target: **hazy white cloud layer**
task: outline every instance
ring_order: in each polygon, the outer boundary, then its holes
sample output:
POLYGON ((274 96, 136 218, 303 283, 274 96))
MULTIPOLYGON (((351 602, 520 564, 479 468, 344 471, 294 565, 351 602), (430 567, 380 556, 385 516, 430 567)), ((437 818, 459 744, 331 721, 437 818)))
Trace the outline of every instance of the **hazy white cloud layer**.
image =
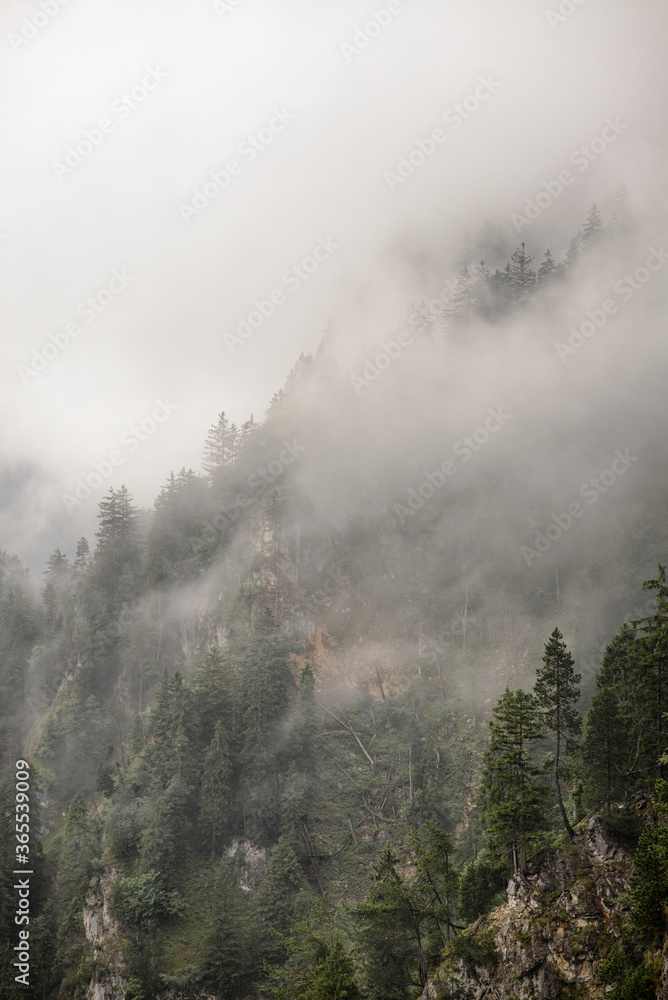
MULTIPOLYGON (((3 122, 4 171, 0 210, 3 352, 0 436, 0 544, 33 561, 47 549, 92 532, 97 503, 108 486, 126 482, 139 504, 149 505, 172 468, 199 465, 205 433, 222 408, 237 422, 263 412, 299 354, 316 348, 328 323, 347 333, 340 359, 352 365, 351 344, 384 336, 402 320, 409 301, 438 292, 444 277, 453 277, 460 238, 491 219, 503 227, 511 250, 524 239, 539 259, 546 245, 562 255, 593 199, 609 214, 613 192, 625 182, 648 235, 638 265, 665 231, 667 10, 664 0, 503 0, 398 0, 315 2, 252 0, 87 0, 7 0, 0 10, 0 98, 3 122), (105 462, 114 468, 89 503, 68 512, 61 495, 105 462), (544 208, 524 226, 513 222, 542 191, 544 208)), ((566 395, 582 402, 601 369, 571 357, 566 395)), ((563 319, 579 325, 606 294, 606 277, 577 291, 582 308, 563 319)), ((546 359, 529 354, 513 381, 544 385, 546 359)), ((461 373, 479 384, 474 396, 487 406, 488 363, 461 373)), ((629 316, 647 315, 658 292, 649 288, 641 310, 637 299, 629 316)), ((639 339, 655 350, 652 332, 639 339)))

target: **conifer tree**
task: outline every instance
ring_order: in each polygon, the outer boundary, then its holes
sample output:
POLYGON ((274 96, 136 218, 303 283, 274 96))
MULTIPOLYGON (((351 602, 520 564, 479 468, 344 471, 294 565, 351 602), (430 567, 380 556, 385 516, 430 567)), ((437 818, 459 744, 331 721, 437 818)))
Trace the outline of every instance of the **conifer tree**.
POLYGON ((364 1000, 355 980, 353 962, 337 932, 333 927, 333 912, 326 893, 322 899, 314 901, 307 921, 298 921, 293 927, 290 935, 285 942, 288 958, 284 966, 272 969, 262 989, 278 1000, 364 1000))
POLYGON ((285 940, 293 923, 306 917, 312 894, 290 839, 283 834, 270 850, 265 875, 256 899, 262 957, 273 964, 283 962, 287 955, 285 940))
MULTIPOLYGON (((237 883, 235 870, 229 859, 225 857, 220 860, 207 878, 207 905, 202 915, 203 935, 199 958, 203 982, 222 1000, 232 1000, 253 995, 252 982, 254 974, 258 971, 258 945, 256 933, 246 895, 237 883)), ((186 995, 201 995, 201 990, 197 989, 186 995)))
POLYGON ((437 826, 433 821, 426 820, 424 832, 412 830, 410 842, 416 852, 416 871, 415 888, 422 898, 421 902, 422 916, 427 924, 434 924, 440 939, 435 950, 437 956, 442 949, 443 944, 450 940, 454 923, 460 875, 452 863, 454 847, 451 835, 437 826))
POLYGON ((224 826, 228 813, 231 772, 229 746, 222 720, 217 720, 213 737, 204 755, 202 763, 202 803, 199 817, 211 828, 211 858, 215 856, 216 837, 220 834, 224 826))
POLYGON ((608 227, 608 231, 613 238, 620 239, 626 238, 632 234, 634 230, 634 223, 630 205, 631 200, 628 190, 624 184, 615 192, 613 212, 608 227))
POLYGON ((582 228, 581 239, 581 245, 584 250, 590 249, 597 245, 601 240, 604 234, 604 228, 600 213, 594 202, 589 210, 582 228))
POLYGON ((507 690, 493 711, 495 718, 490 722, 491 734, 490 744, 483 758, 483 775, 480 792, 482 809, 495 853, 501 857, 505 854, 512 857, 514 871, 522 875, 526 872, 527 849, 547 828, 545 805, 548 788, 542 777, 542 771, 534 762, 534 745, 543 738, 541 719, 535 698, 521 690, 513 691, 507 690))
POLYGON ((556 743, 553 761, 553 767, 557 798, 561 816, 568 835, 572 840, 574 833, 564 807, 560 780, 563 768, 563 759, 568 750, 571 739, 579 735, 581 728, 581 719, 574 707, 581 694, 577 686, 582 676, 575 673, 573 659, 564 642, 559 629, 555 628, 545 648, 542 667, 538 669, 534 692, 547 732, 555 735, 556 743))
POLYGON ((624 789, 626 772, 629 764, 630 749, 629 731, 623 720, 617 693, 611 688, 603 688, 593 699, 585 721, 585 729, 581 752, 587 771, 587 789, 589 802, 596 806, 603 800, 609 811, 614 795, 620 796, 624 789))
POLYGON ((512 297, 517 300, 525 299, 535 285, 536 273, 531 267, 534 258, 526 250, 525 244, 523 241, 511 256, 508 276, 512 297))
POLYGON ((665 714, 668 708, 668 592, 665 566, 659 565, 657 579, 643 582, 643 590, 656 591, 656 606, 652 613, 631 623, 639 634, 633 647, 635 651, 633 671, 633 699, 641 732, 640 737, 642 757, 648 770, 654 770, 656 777, 662 778, 664 765, 662 758, 666 749, 665 714))
POLYGON ((547 249, 544 255, 544 259, 541 263, 537 273, 537 284, 542 285, 552 280, 556 276, 557 267, 552 256, 551 251, 547 249))
POLYGON ((466 265, 459 273, 453 295, 452 306, 452 313, 457 325, 465 326, 470 322, 472 315, 473 282, 468 268, 466 265))
POLYGON ((472 301, 473 311, 478 314, 487 319, 493 318, 494 314, 494 281, 491 273, 484 260, 481 260, 475 269, 473 277, 473 296, 472 301))
POLYGON ((88 541, 85 537, 81 537, 78 541, 73 566, 74 573, 77 578, 81 578, 84 574, 88 565, 90 557, 90 549, 88 541))
POLYGON ((237 456, 237 450, 239 431, 235 424, 231 424, 223 411, 219 414, 217 423, 211 426, 207 434, 203 457, 203 467, 209 478, 213 478, 219 470, 229 467, 233 464, 237 456))
POLYGON ((358 929, 359 945, 365 960, 367 985, 370 996, 379 1000, 403 1000, 411 987, 424 989, 427 979, 427 964, 420 924, 420 912, 409 887, 397 872, 398 858, 389 846, 383 850, 374 869, 373 884, 364 901, 356 906, 353 912, 358 929))
POLYGON ((566 273, 572 271, 578 262, 580 257, 581 247, 581 234, 579 233, 570 240, 568 248, 560 267, 566 273))

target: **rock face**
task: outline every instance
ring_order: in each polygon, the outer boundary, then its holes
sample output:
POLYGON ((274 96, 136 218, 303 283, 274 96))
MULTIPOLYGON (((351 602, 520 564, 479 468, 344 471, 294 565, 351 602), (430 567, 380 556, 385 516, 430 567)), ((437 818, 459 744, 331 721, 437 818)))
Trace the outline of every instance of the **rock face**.
POLYGON ((123 966, 122 954, 123 940, 121 932, 112 914, 110 905, 113 886, 120 876, 114 870, 105 870, 97 887, 89 892, 83 912, 83 919, 86 936, 92 946, 96 972, 87 989, 87 1000, 124 1000, 126 984, 122 974, 123 966))
POLYGON ((584 830, 578 832, 573 844, 566 840, 533 858, 527 877, 512 879, 508 887, 508 902, 479 919, 469 933, 473 944, 468 953, 473 957, 448 958, 425 990, 421 1000, 554 1000, 574 996, 588 1000, 606 997, 606 988, 597 980, 596 969, 599 961, 622 936, 622 921, 629 908, 618 898, 628 887, 632 861, 629 854, 610 838, 600 820, 592 819, 584 830))

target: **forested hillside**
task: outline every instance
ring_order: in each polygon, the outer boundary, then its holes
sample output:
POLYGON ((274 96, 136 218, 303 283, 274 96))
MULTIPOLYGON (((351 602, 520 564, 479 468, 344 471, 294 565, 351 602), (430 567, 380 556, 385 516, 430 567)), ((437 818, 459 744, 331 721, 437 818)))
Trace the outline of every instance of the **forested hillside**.
POLYGON ((456 996, 453 970, 484 965, 496 947, 466 928, 506 902, 506 886, 524 884, 551 850, 571 850, 592 816, 634 857, 619 940, 600 935, 585 996, 654 997, 659 986, 668 889, 667 679, 668 615, 665 434, 660 419, 662 376, 638 356, 660 336, 646 317, 658 289, 633 276, 663 266, 662 252, 634 224, 624 188, 609 198, 606 219, 593 205, 563 257, 488 227, 464 244, 452 289, 412 306, 390 334, 369 330, 369 343, 350 345, 342 320, 326 332, 316 356, 302 355, 263 418, 236 425, 221 410, 203 443, 202 469, 171 472, 150 510, 135 505, 131 483, 115 483, 99 501, 97 533, 67 553, 56 547, 39 579, 10 551, 0 555, 0 672, 2 997, 126 1000, 233 998, 401 1000, 419 996, 439 971, 441 996, 456 996), (17 923, 17 873, 30 871, 30 920, 17 923), (14 965, 29 941, 29 984, 14 965), (623 325, 613 317, 629 301, 623 325))

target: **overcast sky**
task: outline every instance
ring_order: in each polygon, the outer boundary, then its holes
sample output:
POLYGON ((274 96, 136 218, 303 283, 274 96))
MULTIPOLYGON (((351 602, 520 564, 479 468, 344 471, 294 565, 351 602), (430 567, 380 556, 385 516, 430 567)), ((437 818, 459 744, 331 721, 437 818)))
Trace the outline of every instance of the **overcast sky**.
POLYGON ((43 554, 58 544, 72 556, 73 539, 93 531, 98 502, 109 487, 126 483, 139 504, 149 506, 172 469, 199 466, 206 431, 223 408, 233 420, 260 419, 301 351, 315 351, 327 324, 382 328, 413 297, 453 273, 452 255, 464 232, 493 219, 540 256, 547 242, 559 256, 594 198, 609 210, 613 191, 625 181, 639 211, 664 223, 661 199, 666 170, 665 111, 668 10, 663 0, 559 0, 376 0, 285 0, 271 4, 263 0, 68 0, 5 0, 0 12, 3 181, 0 208, 3 356, 0 398, 0 546, 20 554, 39 575, 43 554), (566 168, 574 182, 519 234, 510 219, 566 168), (68 512, 61 498, 98 467, 105 469, 113 451, 118 465, 78 508, 68 512), (433 153, 403 179, 397 168, 418 146, 433 153), (252 333, 243 341, 236 329, 254 311, 252 333), (428 139, 440 127, 441 144, 428 139))

